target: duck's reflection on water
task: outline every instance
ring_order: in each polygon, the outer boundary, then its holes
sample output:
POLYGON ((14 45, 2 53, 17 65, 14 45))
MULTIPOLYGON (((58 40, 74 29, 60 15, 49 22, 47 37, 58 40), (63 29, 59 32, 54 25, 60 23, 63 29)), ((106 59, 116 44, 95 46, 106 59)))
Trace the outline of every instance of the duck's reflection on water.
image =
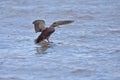
POLYGON ((50 49, 50 43, 46 42, 44 43, 40 43, 39 46, 36 47, 36 54, 46 54, 46 51, 49 47, 50 49))

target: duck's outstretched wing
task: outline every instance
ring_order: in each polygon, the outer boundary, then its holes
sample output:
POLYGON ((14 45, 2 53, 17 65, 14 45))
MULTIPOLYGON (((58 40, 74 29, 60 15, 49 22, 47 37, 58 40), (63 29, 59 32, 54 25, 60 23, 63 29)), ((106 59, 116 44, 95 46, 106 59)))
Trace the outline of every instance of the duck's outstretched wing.
POLYGON ((75 21, 71 20, 64 20, 62 21, 57 21, 53 23, 50 27, 56 27, 62 25, 69 24, 75 21))
POLYGON ((33 20, 34 28, 36 33, 39 32, 41 32, 46 29, 45 25, 45 21, 43 20, 35 20, 34 22, 33 20))

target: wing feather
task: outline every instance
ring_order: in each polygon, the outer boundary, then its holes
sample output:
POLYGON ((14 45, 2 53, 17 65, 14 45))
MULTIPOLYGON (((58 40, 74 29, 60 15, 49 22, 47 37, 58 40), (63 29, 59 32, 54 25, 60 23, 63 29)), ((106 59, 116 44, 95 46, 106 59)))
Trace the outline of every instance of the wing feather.
POLYGON ((74 22, 73 20, 65 20, 63 21, 57 21, 54 23, 60 24, 58 25, 63 25, 68 24, 74 22))
POLYGON ((36 33, 39 32, 43 32, 41 31, 45 30, 46 26, 45 28, 45 21, 43 20, 35 20, 34 22, 33 20, 34 28, 36 33))
POLYGON ((62 25, 69 24, 75 21, 71 20, 64 20, 62 21, 57 21, 53 23, 50 27, 56 27, 62 25))

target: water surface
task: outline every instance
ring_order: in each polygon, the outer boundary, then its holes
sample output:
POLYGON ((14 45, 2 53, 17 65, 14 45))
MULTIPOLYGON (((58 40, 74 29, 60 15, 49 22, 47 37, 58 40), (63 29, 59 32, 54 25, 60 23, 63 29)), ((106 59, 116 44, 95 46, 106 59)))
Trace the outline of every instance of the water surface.
POLYGON ((119 80, 120 78, 120 21, 120 1, 118 0, 51 0, 53 1, 47 0, 0 0, 0 20, 1 24, 0 31, 0 80, 119 80), (61 28, 57 28, 55 33, 51 36, 50 40, 54 43, 52 43, 48 46, 44 45, 43 46, 34 44, 34 39, 41 33, 35 33, 32 22, 37 19, 44 19, 46 22, 46 26, 49 26, 53 22, 59 20, 64 20, 66 19, 75 20, 75 22, 69 25, 61 26, 61 28))

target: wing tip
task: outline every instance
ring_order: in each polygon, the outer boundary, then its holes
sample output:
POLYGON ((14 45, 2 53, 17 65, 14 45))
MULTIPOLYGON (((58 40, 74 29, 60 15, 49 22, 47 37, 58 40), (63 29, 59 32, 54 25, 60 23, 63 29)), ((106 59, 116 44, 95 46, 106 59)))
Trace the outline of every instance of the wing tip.
POLYGON ((31 23, 34 24, 43 22, 46 23, 44 22, 46 21, 42 20, 37 19, 39 20, 35 20, 31 23))

